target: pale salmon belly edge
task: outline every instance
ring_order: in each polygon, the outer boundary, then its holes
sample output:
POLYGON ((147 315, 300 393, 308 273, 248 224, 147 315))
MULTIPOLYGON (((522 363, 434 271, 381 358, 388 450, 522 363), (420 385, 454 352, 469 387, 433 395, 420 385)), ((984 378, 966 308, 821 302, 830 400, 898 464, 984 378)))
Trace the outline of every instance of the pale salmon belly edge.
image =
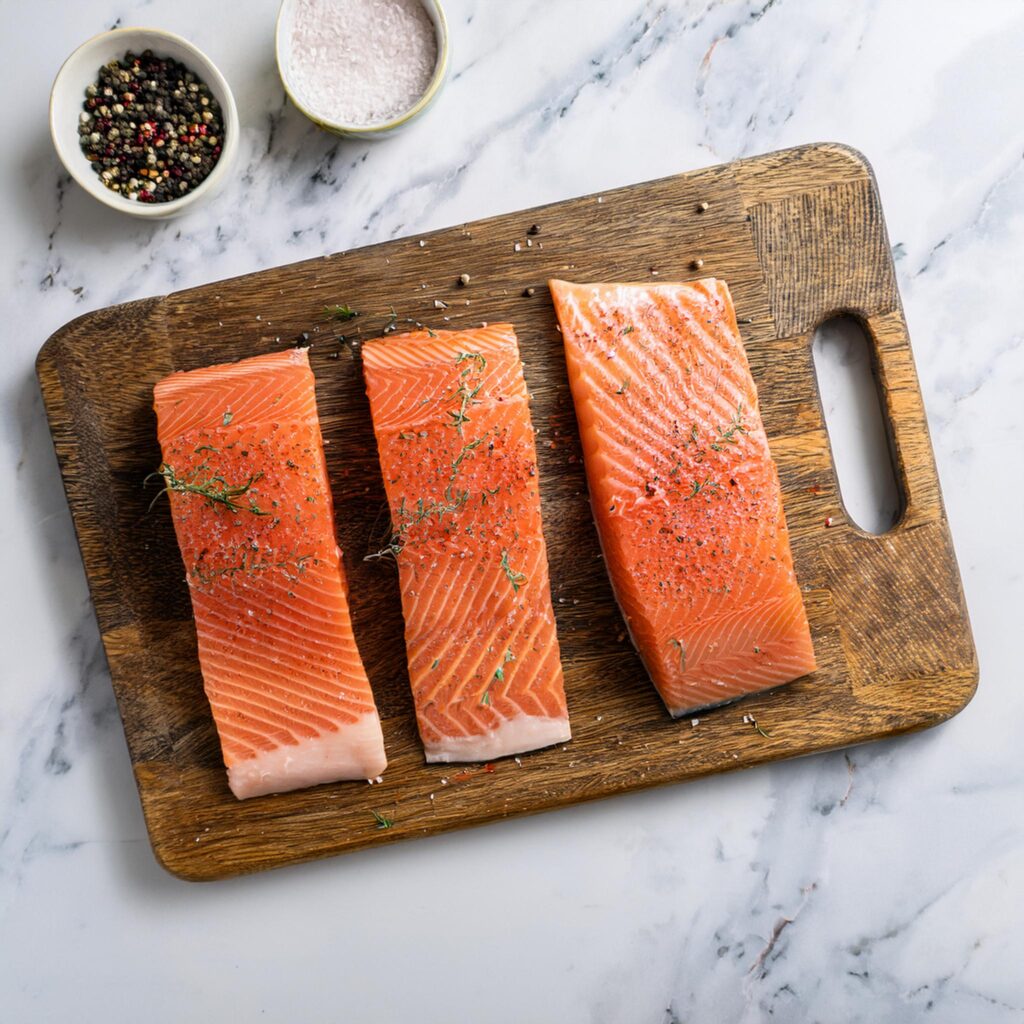
POLYGON ((204 686, 216 725, 231 790, 239 800, 329 782, 376 777, 387 767, 379 718, 352 631, 342 557, 335 538, 333 510, 311 372, 305 350, 296 349, 167 376, 154 387, 154 400, 163 460, 161 468, 189 586, 204 686))
POLYGON ((684 284, 576 284, 555 280, 549 282, 563 340, 594 516, 613 589, 636 648, 671 715, 680 716, 790 682, 815 670, 816 664, 805 608, 794 571, 777 470, 771 457, 752 378, 726 283, 708 279, 684 284))

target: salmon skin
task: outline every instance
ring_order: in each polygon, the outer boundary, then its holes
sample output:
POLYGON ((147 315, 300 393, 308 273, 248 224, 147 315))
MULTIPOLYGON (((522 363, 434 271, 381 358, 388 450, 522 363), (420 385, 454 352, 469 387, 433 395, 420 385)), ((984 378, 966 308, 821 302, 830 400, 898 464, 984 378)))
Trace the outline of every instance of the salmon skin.
POLYGON ((427 762, 481 761, 568 741, 570 732, 542 531, 534 439, 516 337, 510 325, 500 324, 463 332, 417 332, 369 342, 363 348, 364 370, 393 528, 379 555, 397 560, 405 621, 408 670, 427 762))
POLYGON ((671 715, 679 716, 792 681, 816 668, 806 613, 794 572, 778 477, 759 412, 757 393, 743 348, 728 287, 723 281, 708 279, 686 284, 577 284, 549 281, 562 334, 594 514, 613 588, 637 650, 671 715))
POLYGON ((343 564, 335 536, 332 503, 315 400, 314 381, 305 350, 296 349, 169 376, 155 386, 155 407, 164 462, 159 472, 168 492, 176 534, 187 571, 205 690, 213 712, 232 793, 240 799, 340 780, 374 778, 387 766, 377 710, 352 632, 343 564))

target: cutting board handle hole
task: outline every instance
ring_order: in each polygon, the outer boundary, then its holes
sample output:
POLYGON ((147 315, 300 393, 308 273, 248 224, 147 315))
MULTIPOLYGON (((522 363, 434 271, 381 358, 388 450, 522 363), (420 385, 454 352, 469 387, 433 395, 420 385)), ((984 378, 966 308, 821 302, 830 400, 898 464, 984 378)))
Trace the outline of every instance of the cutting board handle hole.
POLYGON ((860 530, 877 535, 887 532, 898 522, 905 508, 905 498, 894 467, 891 426, 883 410, 878 381, 874 346, 861 323, 853 316, 836 316, 822 323, 815 332, 812 343, 812 352, 819 391, 841 498, 847 515, 860 530))

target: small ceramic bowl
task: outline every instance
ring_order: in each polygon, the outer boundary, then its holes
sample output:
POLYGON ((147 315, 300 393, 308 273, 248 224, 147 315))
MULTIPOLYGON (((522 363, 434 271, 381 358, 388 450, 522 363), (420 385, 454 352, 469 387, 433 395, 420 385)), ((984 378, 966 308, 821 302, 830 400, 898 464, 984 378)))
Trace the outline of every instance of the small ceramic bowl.
POLYGON ((211 197, 225 181, 238 150, 238 116, 233 96, 223 75, 203 52, 180 36, 158 29, 124 27, 105 32, 86 41, 68 57, 58 72, 51 90, 49 114, 51 136, 58 155, 70 175, 92 196, 107 206, 138 217, 153 219, 169 218, 194 208, 211 197), (150 49, 158 56, 178 60, 205 82, 221 107, 224 124, 222 149, 219 159, 208 177, 182 197, 161 203, 142 203, 123 196, 105 187, 81 149, 78 128, 86 87, 96 80, 99 69, 110 60, 123 57, 126 51, 139 52, 150 49))
POLYGON ((443 8, 439 0, 420 0, 435 28, 437 43, 437 58, 434 73, 424 93, 411 108, 391 120, 367 125, 351 125, 329 121, 322 113, 313 109, 294 86, 290 74, 291 12, 296 0, 283 0, 279 11, 276 32, 276 57, 279 74, 288 97, 302 113, 319 127, 342 137, 369 140, 385 138, 413 121, 431 105, 441 90, 447 76, 449 65, 449 32, 443 8))

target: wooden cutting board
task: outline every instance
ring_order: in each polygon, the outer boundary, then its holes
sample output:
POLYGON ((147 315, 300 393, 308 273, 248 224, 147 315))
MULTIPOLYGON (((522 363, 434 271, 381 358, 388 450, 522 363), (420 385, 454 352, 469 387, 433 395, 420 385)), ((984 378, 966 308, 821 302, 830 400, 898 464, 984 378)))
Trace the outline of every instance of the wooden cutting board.
POLYGON ((168 870, 187 879, 215 879, 841 746, 933 725, 961 710, 977 686, 976 659, 875 183, 865 159, 843 146, 817 144, 339 254, 86 314, 57 331, 40 351, 37 368, 155 854, 168 870), (573 280, 670 281, 717 275, 731 287, 781 479, 798 577, 803 587, 820 669, 790 686, 701 715, 699 725, 670 720, 630 645, 599 554, 556 321, 545 281, 550 275, 573 280), (343 783, 240 803, 230 794, 201 680, 187 587, 166 505, 146 513, 154 492, 142 482, 160 461, 151 402, 153 383, 168 373, 294 346, 305 331, 309 340, 357 637, 380 708, 390 765, 381 784, 343 783), (449 327, 509 319, 518 331, 537 433, 546 537, 574 738, 570 744, 485 766, 425 766, 406 676, 397 576, 392 566, 362 561, 374 542, 384 498, 358 353, 358 340, 378 336, 393 317, 449 327), (814 328, 837 311, 859 317, 872 340, 906 510, 897 526, 883 536, 865 535, 848 521, 840 500, 810 352, 814 328), (349 303, 359 319, 339 327, 323 319, 327 303, 349 303), (374 810, 394 821, 379 829, 374 810))

